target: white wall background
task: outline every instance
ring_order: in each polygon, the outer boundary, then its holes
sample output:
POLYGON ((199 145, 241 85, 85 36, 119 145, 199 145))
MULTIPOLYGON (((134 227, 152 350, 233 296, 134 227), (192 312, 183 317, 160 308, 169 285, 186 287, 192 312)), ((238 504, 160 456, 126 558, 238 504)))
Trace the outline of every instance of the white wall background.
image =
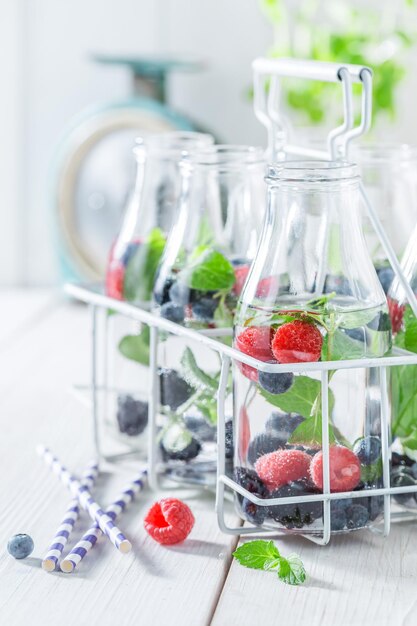
MULTIPOLYGON (((251 81, 250 61, 256 56, 265 52, 272 43, 272 30, 260 11, 256 0, 0 0, 0 67, 2 74, 0 85, 0 247, 1 253, 0 284, 50 284, 57 280, 56 261, 51 241, 47 183, 50 162, 61 133, 71 118, 88 105, 128 95, 130 87, 129 75, 122 68, 93 65, 88 57, 91 52, 123 54, 182 53, 196 54, 207 61, 208 69, 201 74, 177 75, 171 79, 171 100, 175 107, 197 118, 228 142, 265 143, 264 131, 253 117, 251 104, 245 100, 244 92, 251 81)), ((414 110, 414 94, 417 88, 417 77, 411 77, 402 97, 402 108, 396 137, 411 142, 417 142, 417 123, 414 110)))

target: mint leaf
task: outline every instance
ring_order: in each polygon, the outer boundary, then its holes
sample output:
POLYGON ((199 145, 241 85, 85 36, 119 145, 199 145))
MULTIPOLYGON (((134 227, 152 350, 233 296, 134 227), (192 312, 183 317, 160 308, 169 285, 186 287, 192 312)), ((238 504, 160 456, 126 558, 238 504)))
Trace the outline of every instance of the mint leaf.
POLYGON ((194 403, 197 409, 201 412, 208 422, 214 425, 217 423, 217 400, 216 395, 202 394, 194 403))
POLYGON ((172 423, 169 427, 165 432, 162 438, 162 444, 165 449, 170 452, 180 452, 186 448, 192 441, 192 434, 185 428, 177 423, 172 423))
POLYGON ((225 301, 221 298, 218 306, 215 311, 213 319, 217 328, 221 328, 224 327, 228 328, 233 326, 233 315, 227 305, 225 301))
POLYGON ((404 448, 406 448, 410 450, 417 450, 417 427, 414 427, 413 429, 407 437, 402 438, 401 442, 404 448))
POLYGON ((280 557, 280 554, 278 549, 272 541, 258 540, 248 542, 237 548, 233 555, 239 562, 242 565, 249 568, 258 569, 265 569, 265 565, 272 561, 274 561, 280 557))
MULTIPOLYGON (((301 444, 322 446, 322 415, 317 415, 308 418, 297 427, 293 432, 288 442, 291 444, 301 444)), ((335 433, 331 424, 329 424, 329 441, 330 445, 334 444, 336 441, 335 433)))
POLYGON ((312 410, 317 398, 321 392, 321 382, 306 376, 294 376, 294 381, 291 387, 287 392, 277 395, 271 394, 261 388, 258 389, 262 396, 271 404, 279 408, 284 412, 291 413, 297 413, 307 418, 310 417, 312 410))
POLYGON ((366 354, 365 343, 351 338, 346 334, 339 330, 337 330, 333 333, 328 333, 323 340, 322 355, 322 360, 332 360, 336 361, 340 360, 355 359, 363 358, 366 354))
POLYGON ((197 390, 206 391, 210 392, 212 394, 217 392, 218 386, 217 381, 210 376, 200 368, 198 366, 195 358, 190 348, 187 347, 184 352, 181 359, 181 364, 183 371, 183 377, 191 386, 197 390))
POLYGON ((150 300, 157 270, 160 259, 164 250, 166 239, 159 227, 151 230, 146 239, 138 248, 126 267, 123 290, 123 294, 125 299, 131 302, 146 302, 150 300))
POLYGON ((136 335, 125 335, 120 341, 118 347, 119 352, 126 358, 143 365, 149 365, 149 326, 144 326, 141 332, 136 335))
POLYGON ((349 329, 354 329, 359 328, 365 326, 374 319, 375 315, 375 310, 367 310, 365 309, 360 311, 345 312, 341 316, 338 324, 340 328, 349 329))
POLYGON ((404 338, 404 345, 407 350, 417 353, 417 319, 411 309, 408 306, 404 314, 404 325, 405 329, 404 338))
POLYGON ((281 557, 279 561, 278 577, 284 582, 291 585, 299 585, 305 582, 306 578, 306 574, 304 566, 299 556, 295 554, 290 554, 287 558, 281 557))
POLYGON ((221 253, 213 249, 201 247, 195 258, 190 257, 191 263, 184 269, 179 274, 178 278, 185 283, 188 287, 202 291, 213 291, 228 290, 232 288, 235 282, 235 275, 233 266, 221 253))
POLYGON ((365 483, 372 483, 376 480, 382 476, 383 468, 382 463, 382 459, 380 459, 373 464, 367 466, 362 464, 361 469, 361 481, 365 483))
POLYGON ((265 571, 276 571, 279 579, 288 584, 295 585, 302 584, 306 578, 306 574, 303 563, 298 555, 292 554, 286 558, 281 555, 278 549, 272 541, 260 540, 256 540, 245 543, 236 550, 233 555, 239 562, 242 566, 254 569, 261 569, 265 571))

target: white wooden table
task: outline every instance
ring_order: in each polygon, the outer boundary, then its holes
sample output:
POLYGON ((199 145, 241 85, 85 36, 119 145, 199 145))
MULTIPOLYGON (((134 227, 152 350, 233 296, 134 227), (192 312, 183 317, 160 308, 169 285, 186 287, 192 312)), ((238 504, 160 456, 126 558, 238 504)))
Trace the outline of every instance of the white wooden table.
MULTIPOLYGON (((122 556, 103 538, 73 574, 45 573, 40 567, 40 562, 68 501, 68 494, 37 457, 34 446, 40 442, 50 446, 74 472, 83 467, 91 457, 90 416, 71 391, 71 383, 87 379, 89 368, 89 322, 87 310, 81 305, 71 304, 56 293, 35 291, 0 291, 0 519, 0 626, 14 626, 39 624, 137 626, 261 625, 356 626, 416 626, 417 619, 417 524, 394 525, 387 540, 363 530, 331 541, 329 546, 320 548, 301 538, 291 537, 276 540, 283 553, 298 552, 303 560, 309 576, 308 583, 297 588, 284 585, 272 574, 244 569, 230 558, 237 540, 220 533, 217 527, 212 498, 181 490, 178 495, 191 506, 196 518, 196 526, 186 543, 175 547, 161 547, 146 535, 142 525, 143 515, 159 494, 141 494, 119 523, 133 543, 133 552, 122 556), (33 556, 23 561, 14 561, 6 552, 7 538, 17 532, 28 532, 36 542, 33 556)), ((105 504, 132 473, 132 465, 107 466, 98 486, 98 499, 105 504)), ((83 517, 73 537, 86 528, 87 520, 83 517)))

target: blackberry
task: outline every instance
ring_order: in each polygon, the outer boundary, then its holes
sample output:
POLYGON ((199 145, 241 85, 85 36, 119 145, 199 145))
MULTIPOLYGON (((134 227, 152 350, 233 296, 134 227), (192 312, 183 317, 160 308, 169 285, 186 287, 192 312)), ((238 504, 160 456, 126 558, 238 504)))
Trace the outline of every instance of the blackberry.
MULTIPOLYGON (((316 519, 322 517, 322 502, 306 502, 304 503, 299 503, 276 505, 270 506, 268 509, 269 515, 276 521, 288 528, 301 528, 305 525, 309 525, 316 519)), ((279 498, 302 496, 315 493, 319 493, 319 491, 311 487, 304 481, 296 481, 283 486, 271 493, 269 497, 274 498, 281 497, 279 498)))
MULTIPOLYGON (((293 383, 294 376, 292 372, 275 373, 271 373, 260 371, 259 372, 258 380, 261 387, 268 392, 272 394, 276 395, 284 393, 289 390, 293 383)), ((276 363, 276 361, 268 361, 271 363, 276 363)))
POLYGON ((296 428, 302 423, 304 422, 304 418, 300 415, 294 413, 292 414, 273 412, 267 421, 265 426, 266 432, 274 435, 287 442, 296 428))
POLYGON ((233 420, 229 420, 225 422, 225 455, 226 459, 232 459, 234 454, 234 448, 233 425, 233 420))
POLYGON ((175 423, 164 435, 160 443, 162 454, 164 460, 174 460, 187 462, 198 456, 201 450, 201 443, 186 429, 175 423))
POLYGON ((251 465, 255 465, 256 461, 262 456, 269 453, 277 450, 283 448, 286 442, 283 438, 273 433, 260 433, 250 443, 248 448, 247 457, 248 461, 251 465))
POLYGON ((252 502, 244 497, 241 504, 243 516, 251 523, 258 526, 262 525, 268 512, 267 507, 257 505, 252 502))
POLYGON ((184 307, 177 305, 171 302, 167 302, 160 307, 160 316, 168 320, 176 323, 180 323, 184 321, 184 313, 185 315, 184 307))
POLYGON ((381 455, 381 442, 379 437, 373 436, 367 436, 369 437, 364 437, 356 441, 353 447, 353 451, 359 459, 362 465, 371 465, 379 459, 381 455))
POLYGON ((381 311, 367 324, 367 327, 373 330, 378 331, 389 331, 392 329, 390 317, 388 313, 381 311))
POLYGON ((382 287, 385 293, 388 294, 390 288, 395 274, 391 267, 382 267, 377 269, 376 270, 377 274, 382 287))
POLYGON ((199 320, 204 321, 211 321, 218 306, 218 299, 204 297, 192 304, 192 312, 194 317, 199 320))
MULTIPOLYGON (((235 467, 233 475, 234 480, 240 485, 244 488, 251 493, 255 494, 260 497, 268 497, 268 491, 266 487, 255 471, 244 467, 235 467)), ((237 494, 239 502, 242 502, 243 496, 237 494)))
POLYGON ((346 509, 347 527, 350 529, 357 529, 366 526, 369 520, 369 514, 367 508, 359 504, 353 504, 346 509))
POLYGON ((139 400, 135 400, 131 395, 119 395, 117 401, 118 407, 116 416, 120 432, 128 435, 129 436, 136 436, 142 433, 146 428, 148 421, 148 404, 139 400))
POLYGON ((215 441, 216 437, 216 427, 208 423, 203 417, 189 416, 184 416, 184 421, 186 426, 188 430, 202 442, 210 442, 215 441))
POLYGON ((172 411, 176 411, 181 405, 189 399, 193 392, 193 388, 180 376, 175 369, 161 368, 158 370, 160 385, 160 404, 163 406, 168 406, 172 411))
POLYGON ((170 294, 169 296, 170 289, 174 282, 174 280, 172 277, 168 277, 164 283, 161 291, 154 291, 153 297, 156 303, 161 306, 169 302, 170 300, 170 294))
POLYGON ((331 513, 331 531, 340 531, 346 529, 347 525, 347 518, 345 510, 339 509, 331 513))

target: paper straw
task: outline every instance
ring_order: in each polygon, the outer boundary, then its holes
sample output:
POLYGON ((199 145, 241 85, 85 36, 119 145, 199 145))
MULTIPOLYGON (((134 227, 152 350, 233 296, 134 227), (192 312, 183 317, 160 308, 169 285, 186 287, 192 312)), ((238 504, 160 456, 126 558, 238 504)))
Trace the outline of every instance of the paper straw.
MULTIPOLYGON (((77 566, 80 562, 94 546, 102 534, 101 529, 95 524, 89 528, 79 541, 62 561, 60 565, 61 570, 66 573, 71 573, 77 566)), ((118 515, 123 512, 127 505, 134 499, 135 495, 145 487, 147 471, 144 467, 139 473, 126 487, 118 496, 114 502, 106 508, 106 514, 114 521, 118 515)))
MULTIPOLYGON (((59 526, 52 542, 42 562, 42 568, 49 573, 55 570, 67 542, 79 515, 79 506, 78 499, 74 498, 70 503, 59 526)), ((81 485, 85 486, 90 490, 93 486, 98 474, 98 463, 94 460, 88 466, 82 475, 81 485)))
POLYGON ((91 517, 108 537, 114 546, 122 553, 128 553, 132 547, 130 542, 123 533, 113 522, 111 517, 105 513, 99 505, 93 498, 89 490, 78 481, 60 462, 47 448, 40 446, 37 450, 49 467, 57 474, 60 479, 70 490, 74 497, 76 497, 83 508, 88 512, 91 517))

